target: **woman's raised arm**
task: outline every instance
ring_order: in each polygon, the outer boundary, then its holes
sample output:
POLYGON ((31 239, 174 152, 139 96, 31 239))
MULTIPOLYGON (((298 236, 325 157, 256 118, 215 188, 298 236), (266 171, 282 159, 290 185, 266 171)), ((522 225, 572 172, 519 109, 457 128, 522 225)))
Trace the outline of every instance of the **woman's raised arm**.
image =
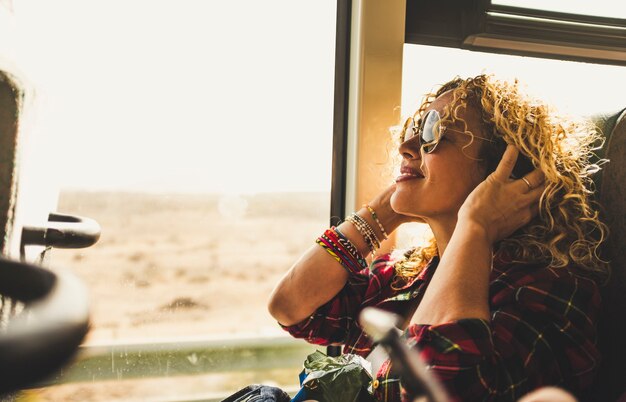
MULTIPOLYGON (((296 324, 308 317, 318 308, 333 298, 345 285, 349 276, 348 272, 332 255, 319 245, 313 245, 298 259, 276 286, 270 297, 268 308, 271 315, 281 324, 287 326, 296 324)), ((386 189, 368 205, 376 212, 377 217, 387 233, 391 233, 402 223, 408 221, 408 217, 395 213, 390 206, 390 198, 395 189, 394 185, 386 189)), ((353 223, 347 221, 340 224, 337 228, 356 248, 363 257, 367 257, 371 251, 363 236, 353 223)), ((356 214, 364 219, 375 232, 376 236, 382 240, 383 234, 368 208, 362 207, 356 214)))
POLYGON ((412 319, 412 324, 439 324, 467 318, 490 319, 490 310, 488 299, 489 280, 492 263, 493 245, 497 240, 501 240, 529 222, 538 212, 539 199, 544 189, 544 177, 540 170, 535 170, 522 179, 513 181, 509 178, 519 152, 509 144, 496 171, 471 192, 458 213, 459 217, 453 234, 443 252, 439 243, 442 255, 440 264, 419 306, 412 319), (532 189, 525 181, 536 184, 532 189))

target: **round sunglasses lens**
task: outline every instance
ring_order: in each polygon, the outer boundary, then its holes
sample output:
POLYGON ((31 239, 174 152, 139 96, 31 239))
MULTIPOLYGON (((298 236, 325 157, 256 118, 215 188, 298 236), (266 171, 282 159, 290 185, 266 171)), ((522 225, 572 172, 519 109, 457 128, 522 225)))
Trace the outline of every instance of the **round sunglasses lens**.
POLYGON ((403 133, 402 140, 402 142, 405 142, 409 140, 414 136, 415 132, 415 123, 413 119, 409 119, 407 123, 405 125, 406 127, 403 133))
POLYGON ((436 134, 435 130, 438 130, 440 126, 438 123, 440 121, 440 117, 437 111, 433 110, 429 111, 424 118, 422 127, 420 131, 421 138, 422 144, 427 152, 429 147, 435 145, 439 139, 439 135, 436 134))

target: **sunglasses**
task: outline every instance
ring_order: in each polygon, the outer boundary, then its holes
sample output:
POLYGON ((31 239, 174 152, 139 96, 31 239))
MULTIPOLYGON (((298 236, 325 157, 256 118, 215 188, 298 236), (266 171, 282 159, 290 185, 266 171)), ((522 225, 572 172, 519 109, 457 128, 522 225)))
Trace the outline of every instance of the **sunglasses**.
MULTIPOLYGON (((417 136, 420 147, 428 154, 433 152, 443 137, 446 131, 452 131, 461 133, 465 133, 464 131, 451 129, 442 124, 442 120, 438 111, 434 110, 430 110, 416 123, 414 119, 410 117, 405 124, 402 139, 403 143, 417 136)), ((523 177, 535 169, 529 158, 520 153, 512 172, 511 178, 518 179, 523 177)), ((497 141, 474 135, 472 137, 494 143, 497 141)), ((506 143, 502 142, 502 154, 506 147, 506 143)))
MULTIPOLYGON (((408 118, 404 126, 405 127, 402 138, 402 142, 405 142, 417 136, 420 147, 427 153, 432 153, 436 148, 443 137, 446 131, 452 131, 461 133, 465 133, 464 131, 451 129, 442 124, 442 120, 438 111, 434 110, 430 110, 416 123, 412 117, 408 118)), ((474 135, 474 138, 482 139, 486 141, 493 142, 492 140, 474 135)))

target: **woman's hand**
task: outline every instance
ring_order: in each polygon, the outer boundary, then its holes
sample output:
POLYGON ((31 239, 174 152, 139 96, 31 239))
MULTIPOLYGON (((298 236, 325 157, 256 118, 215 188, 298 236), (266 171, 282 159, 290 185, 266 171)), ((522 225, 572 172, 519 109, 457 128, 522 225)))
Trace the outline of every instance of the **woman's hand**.
POLYGON ((544 190, 544 174, 537 169, 528 174, 524 178, 517 180, 509 179, 519 152, 513 145, 508 145, 496 170, 472 191, 461 207, 458 213, 458 221, 465 220, 477 224, 484 229, 491 244, 510 235, 516 230, 525 225, 538 213, 539 200, 544 190))
POLYGON ((538 201, 543 191, 543 174, 537 169, 519 180, 511 180, 510 175, 516 162, 518 151, 514 146, 508 146, 496 170, 473 190, 459 209, 457 222, 453 233, 441 256, 439 265, 411 321, 415 324, 440 324, 466 318, 475 318, 489 320, 491 316, 488 297, 489 291, 489 279, 492 262, 492 247, 495 242, 504 238, 530 221, 538 212, 538 201))

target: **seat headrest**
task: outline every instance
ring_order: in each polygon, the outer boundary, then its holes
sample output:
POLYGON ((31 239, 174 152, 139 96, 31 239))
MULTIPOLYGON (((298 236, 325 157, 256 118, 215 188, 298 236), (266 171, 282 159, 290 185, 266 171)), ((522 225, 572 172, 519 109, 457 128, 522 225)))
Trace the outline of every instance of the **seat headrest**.
MULTIPOLYGON (((595 152, 595 159, 591 162, 597 162, 606 159, 611 160, 607 155, 608 151, 611 147, 611 141, 613 137, 613 134, 618 123, 623 121, 626 117, 626 108, 609 113, 603 114, 598 114, 591 117, 591 119, 604 139, 604 143, 595 152)), ((604 169, 602 169, 594 176, 594 181, 596 189, 600 190, 602 184, 602 180, 604 169)))
POLYGON ((604 359, 597 378, 597 393, 602 396, 596 400, 614 400, 626 391, 624 376, 626 372, 626 317, 626 255, 623 251, 626 246, 626 215, 623 211, 626 206, 626 149, 626 110, 620 111, 595 121, 605 139, 604 146, 596 152, 599 158, 609 159, 594 179, 596 183, 596 199, 600 204, 603 220, 609 226, 609 234, 603 252, 603 258, 610 260, 611 276, 609 283, 603 288, 602 313, 599 324, 599 345, 604 359))

